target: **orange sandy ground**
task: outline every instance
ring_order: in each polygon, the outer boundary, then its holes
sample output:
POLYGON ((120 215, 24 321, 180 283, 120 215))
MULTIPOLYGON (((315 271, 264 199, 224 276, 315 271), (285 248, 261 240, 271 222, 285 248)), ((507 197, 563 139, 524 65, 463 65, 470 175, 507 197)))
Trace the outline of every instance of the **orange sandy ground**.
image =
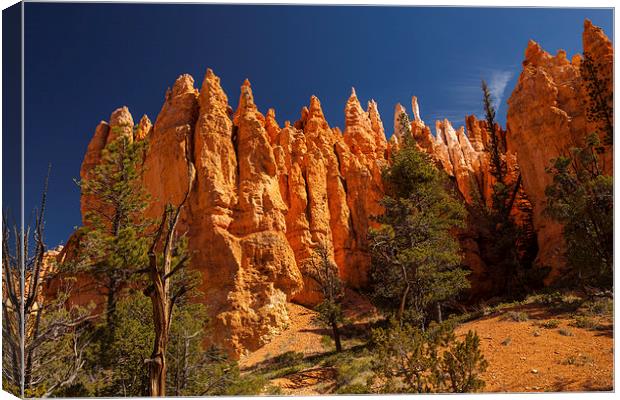
MULTIPOLYGON (((463 337, 469 329, 477 331, 481 341, 481 349, 490 366, 482 376, 486 382, 485 392, 604 391, 613 390, 613 326, 611 321, 600 321, 605 330, 590 330, 569 326, 574 321, 568 314, 550 315, 544 308, 534 305, 525 305, 504 310, 501 314, 482 318, 463 324, 456 329, 457 336, 463 337), (505 318, 508 311, 526 312, 530 318, 526 321, 518 322, 505 318), (557 328, 546 329, 538 325, 553 318, 561 322, 557 328), (558 332, 562 328, 569 330, 573 336, 564 336, 558 332), (540 336, 535 336, 536 330, 540 336)), ((255 352, 240 360, 242 370, 249 371, 258 364, 288 351, 302 352, 306 355, 318 354, 326 351, 321 343, 321 336, 325 332, 311 322, 315 311, 293 304, 289 304, 291 323, 289 328, 271 342, 255 352)), ((306 395, 325 393, 323 388, 334 380, 335 370, 327 368, 309 368, 294 375, 272 380, 271 384, 282 388, 283 394, 306 395)), ((358 297, 349 307, 349 318, 359 316, 363 318, 372 312, 364 300, 358 297)))
POLYGON ((606 391, 613 390, 613 327, 611 321, 600 321, 605 330, 590 330, 577 328, 569 325, 575 321, 567 315, 549 315, 541 306, 520 306, 511 310, 526 312, 530 319, 521 323, 506 319, 503 315, 480 319, 464 324, 457 329, 457 334, 463 335, 469 330, 476 330, 480 338, 482 351, 489 364, 489 369, 482 375, 486 383, 485 391, 492 392, 571 391, 606 391), (559 327, 552 329, 546 329, 537 325, 554 318, 560 322, 559 327), (559 333, 560 329, 568 330, 573 336, 565 336, 559 333), (506 345, 501 344, 509 337, 511 342, 506 345), (533 335, 537 331, 541 336, 533 335))

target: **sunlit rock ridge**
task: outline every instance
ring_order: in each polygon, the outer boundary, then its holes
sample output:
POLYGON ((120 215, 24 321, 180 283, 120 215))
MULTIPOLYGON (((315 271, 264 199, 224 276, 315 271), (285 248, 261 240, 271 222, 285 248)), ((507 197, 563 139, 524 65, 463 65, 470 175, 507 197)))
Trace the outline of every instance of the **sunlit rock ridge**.
MULTIPOLYGON (((382 213, 379 201, 384 195, 381 172, 403 139, 398 116, 404 112, 410 114, 411 130, 418 146, 429 154, 450 177, 465 203, 480 201, 490 204, 493 181, 489 167, 487 123, 471 115, 466 117, 466 126, 455 129, 447 119, 435 122, 434 131, 421 119, 417 97, 412 97, 410 113, 400 104, 395 106, 393 127, 385 126, 373 99, 363 107, 354 88, 344 107, 345 128, 332 127, 326 119, 319 99, 312 95, 296 122, 278 121, 274 108, 262 113, 256 105, 249 80, 241 85, 237 109, 233 110, 216 74, 208 69, 199 89, 190 75, 180 75, 169 90, 154 124, 144 115, 137 125, 126 106, 113 111, 109 121, 99 123, 85 155, 80 173, 85 180, 100 160, 102 148, 114 138, 113 132, 149 142, 143 166, 143 185, 153 198, 145 217, 158 218, 166 203, 179 204, 187 188, 187 157, 196 165, 196 180, 179 222, 179 231, 188 233, 192 267, 202 273, 202 297, 212 317, 213 341, 236 357, 259 348, 288 326, 287 301, 309 305, 319 300, 306 273, 307 263, 318 245, 326 246, 347 286, 360 289, 367 284, 370 260, 366 235, 373 222, 372 216, 382 213)), ((560 272, 563 262, 561 229, 544 216, 544 188, 550 181, 544 169, 557 154, 556 147, 567 148, 579 143, 586 129, 586 96, 579 73, 579 54, 569 61, 563 51, 552 57, 531 40, 526 50, 523 70, 509 102, 507 129, 496 128, 507 145, 508 180, 514 180, 521 171, 524 189, 518 197, 522 205, 516 217, 532 221, 539 240, 538 262, 560 272)), ((612 46, 602 31, 586 20, 583 38, 584 49, 605 66, 602 73, 610 73, 613 60, 612 46)), ((460 234, 465 263, 472 271, 472 286, 483 291, 487 272, 474 235, 460 234)), ((97 200, 83 195, 81 202, 82 215, 92 209, 97 200)))

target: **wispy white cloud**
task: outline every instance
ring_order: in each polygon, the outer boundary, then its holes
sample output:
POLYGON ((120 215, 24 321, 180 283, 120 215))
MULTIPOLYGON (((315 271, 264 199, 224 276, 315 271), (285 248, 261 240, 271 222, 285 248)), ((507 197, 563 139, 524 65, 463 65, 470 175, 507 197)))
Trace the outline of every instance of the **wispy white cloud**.
POLYGON ((430 110, 427 116, 428 120, 433 121, 439 119, 448 118, 456 127, 464 122, 464 116, 474 114, 479 119, 484 118, 482 98, 481 80, 486 80, 491 94, 493 105, 498 113, 502 103, 510 90, 509 85, 518 67, 509 65, 497 68, 479 67, 464 71, 446 81, 444 85, 439 89, 445 101, 441 109, 430 110))
POLYGON ((490 78, 488 84, 489 90, 492 97, 493 103, 497 113, 500 109, 507 85, 513 76, 513 71, 493 70, 490 73, 490 78))

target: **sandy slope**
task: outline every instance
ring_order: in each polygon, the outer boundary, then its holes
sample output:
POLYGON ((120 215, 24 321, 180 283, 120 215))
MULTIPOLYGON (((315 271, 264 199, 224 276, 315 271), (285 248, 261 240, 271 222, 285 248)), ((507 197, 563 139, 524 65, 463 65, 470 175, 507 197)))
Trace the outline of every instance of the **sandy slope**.
MULTIPOLYGON (((482 375, 486 382, 485 392, 572 391, 613 390, 613 333, 611 321, 601 320, 602 329, 597 330, 577 328, 571 325, 574 321, 569 314, 552 315, 542 306, 524 305, 504 310, 500 313, 465 323, 457 328, 456 333, 462 337, 470 330, 477 331, 481 341, 482 351, 489 363, 489 369, 482 375), (506 317, 509 311, 525 312, 530 318, 526 321, 518 322, 506 317), (542 328, 541 324, 552 319, 559 320, 559 326, 551 329, 542 328), (572 336, 565 336, 560 333, 561 328, 569 331, 572 336)), ((270 343, 240 361, 241 368, 248 373, 262 362, 289 351, 301 352, 308 356, 319 354, 326 351, 321 342, 322 335, 330 333, 316 326, 313 320, 314 311, 295 304, 288 304, 292 322, 288 329, 270 343)), ((304 395, 326 393, 333 384, 336 371, 311 367, 286 377, 271 380, 271 384, 279 386, 284 394, 304 395)), ((352 317, 369 314, 368 302, 359 297, 347 306, 352 317)))
POLYGON ((610 321, 604 321, 604 330, 589 330, 568 326, 574 321, 567 314, 551 316, 543 308, 534 306, 519 306, 515 311, 525 312, 530 316, 528 321, 518 322, 508 319, 503 315, 480 319, 464 324, 457 329, 457 333, 463 335, 470 329, 478 332, 483 353, 490 364, 488 370, 483 376, 486 382, 485 391, 497 392, 613 390, 613 331, 610 321), (557 328, 549 329, 541 328, 540 324, 553 318, 561 322, 557 328), (568 330, 573 336, 565 336, 560 333, 560 329, 568 330))

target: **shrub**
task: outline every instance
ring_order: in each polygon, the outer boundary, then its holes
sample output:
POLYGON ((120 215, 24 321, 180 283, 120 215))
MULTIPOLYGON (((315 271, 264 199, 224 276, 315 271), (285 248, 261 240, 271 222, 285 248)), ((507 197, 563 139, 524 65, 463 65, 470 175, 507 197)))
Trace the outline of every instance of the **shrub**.
POLYGON ((266 394, 271 395, 276 395, 278 396, 283 395, 282 388, 278 386, 274 385, 269 385, 265 390, 266 394))
POLYGON ((377 387, 379 393, 475 392, 484 387, 484 381, 478 376, 487 369, 488 364, 481 352, 479 339, 476 333, 469 331, 463 341, 457 341, 451 328, 444 324, 433 324, 426 332, 407 324, 403 326, 393 325, 387 329, 377 329, 373 331, 373 341, 376 347, 371 366, 374 374, 369 383, 368 387, 377 387))
POLYGON ((576 356, 572 355, 562 361, 561 364, 565 365, 569 365, 582 366, 590 364, 594 361, 592 358, 586 355, 579 354, 576 356))
POLYGON ((553 310, 558 312, 565 311, 574 311, 580 306, 582 299, 577 296, 569 294, 563 294, 557 290, 553 292, 545 293, 538 295, 532 295, 527 298, 527 303, 538 303, 549 307, 553 310))
POLYGON ((452 392, 459 393, 474 392, 480 390, 485 386, 485 382, 479 378, 479 374, 485 371, 488 366, 488 362, 484 358, 479 348, 479 337, 474 332, 469 331, 464 341, 455 343, 452 347, 450 351, 444 352, 442 369, 449 377, 449 383, 452 392))
POLYGON ((258 375, 248 375, 242 378, 235 379, 233 384, 227 388, 223 394, 228 396, 235 395, 256 395, 262 393, 264 389, 268 382, 264 376, 258 375))
POLYGON ((561 321, 559 321, 555 319, 551 319, 540 324, 540 326, 546 329, 554 329, 558 327, 560 322, 561 321))
POLYGON ((590 318, 585 316, 575 316, 575 320, 573 324, 574 327, 585 329, 595 329, 598 327, 598 323, 590 318))
POLYGON ((323 348, 324 349, 330 351, 334 349, 334 342, 331 336, 327 335, 322 335, 321 338, 321 344, 323 348))
POLYGON ((529 317, 527 313, 523 312, 509 311, 511 312, 506 313, 505 319, 509 319, 514 321, 517 322, 523 322, 529 320, 529 317))
POLYGON ((557 305, 558 303, 562 303, 562 295, 560 292, 556 291, 555 292, 543 294, 540 298, 540 303, 546 305, 557 305))
POLYGON ((356 358, 348 360, 337 366, 336 385, 339 388, 348 386, 352 387, 358 385, 355 381, 358 378, 365 372, 369 370, 370 366, 370 360, 367 358, 356 358))
POLYGON ((581 309, 581 314, 592 316, 607 316, 611 317, 613 314, 613 298, 599 298, 594 300, 590 300, 583 303, 581 309))

